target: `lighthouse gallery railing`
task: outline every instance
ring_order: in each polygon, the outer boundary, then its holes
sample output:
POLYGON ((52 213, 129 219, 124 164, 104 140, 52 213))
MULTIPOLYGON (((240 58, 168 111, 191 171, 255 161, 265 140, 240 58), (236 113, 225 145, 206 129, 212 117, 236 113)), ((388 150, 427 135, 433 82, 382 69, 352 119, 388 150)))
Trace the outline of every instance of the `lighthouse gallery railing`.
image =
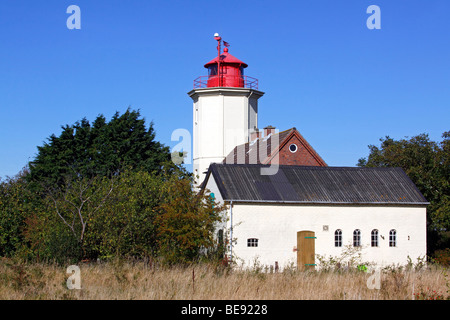
MULTIPOLYGON (((258 79, 248 76, 235 76, 221 75, 222 83, 241 83, 242 85, 234 87, 241 87, 258 90, 258 79)), ((217 76, 200 76, 194 80, 194 89, 211 87, 215 87, 215 85, 210 85, 213 83, 217 83, 217 76)), ((226 87, 230 87, 229 85, 225 85, 226 87)))

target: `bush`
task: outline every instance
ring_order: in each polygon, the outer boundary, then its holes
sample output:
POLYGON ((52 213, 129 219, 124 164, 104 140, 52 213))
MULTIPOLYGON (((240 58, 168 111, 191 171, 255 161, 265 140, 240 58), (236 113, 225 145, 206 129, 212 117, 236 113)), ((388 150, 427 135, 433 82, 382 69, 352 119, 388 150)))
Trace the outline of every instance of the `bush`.
POLYGON ((23 243, 24 239, 23 235, 23 231, 27 214, 33 209, 33 194, 28 191, 25 179, 26 171, 23 171, 15 177, 6 179, 8 180, 0 182, 0 256, 4 256, 9 257, 13 256, 18 249, 23 243))
POLYGON ((165 260, 169 264, 194 262, 207 253, 209 249, 216 250, 216 244, 213 237, 214 228, 216 223, 220 221, 220 213, 224 208, 217 203, 212 203, 209 197, 204 195, 198 194, 192 190, 191 182, 186 179, 182 179, 172 178, 165 183, 164 200, 162 204, 157 208, 158 214, 156 217, 158 252, 165 260))
POLYGON ((450 248, 444 248, 446 249, 438 250, 434 253, 434 257, 433 260, 440 265, 445 267, 449 267, 450 265, 450 248))

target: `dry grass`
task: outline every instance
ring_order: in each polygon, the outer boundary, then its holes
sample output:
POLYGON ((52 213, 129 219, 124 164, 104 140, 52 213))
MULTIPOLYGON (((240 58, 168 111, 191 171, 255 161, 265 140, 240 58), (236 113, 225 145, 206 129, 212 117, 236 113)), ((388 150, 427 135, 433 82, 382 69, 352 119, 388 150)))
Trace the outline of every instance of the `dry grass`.
POLYGON ((125 300, 134 299, 143 300, 147 299, 182 300, 234 299, 241 300, 251 299, 278 300, 317 299, 321 300, 336 299, 390 299, 437 298, 440 294, 445 300, 449 295, 449 281, 444 268, 431 267, 418 271, 404 271, 396 270, 381 273, 381 289, 368 289, 366 283, 370 275, 363 272, 299 272, 293 270, 281 273, 264 273, 256 271, 234 271, 205 264, 188 267, 166 267, 150 266, 141 262, 135 263, 120 261, 107 263, 81 264, 81 290, 69 290, 66 283, 68 276, 65 267, 46 264, 23 264, 3 258, 0 262, 0 299, 40 299, 53 300, 74 299, 125 300), (415 293, 421 293, 418 297, 415 293))

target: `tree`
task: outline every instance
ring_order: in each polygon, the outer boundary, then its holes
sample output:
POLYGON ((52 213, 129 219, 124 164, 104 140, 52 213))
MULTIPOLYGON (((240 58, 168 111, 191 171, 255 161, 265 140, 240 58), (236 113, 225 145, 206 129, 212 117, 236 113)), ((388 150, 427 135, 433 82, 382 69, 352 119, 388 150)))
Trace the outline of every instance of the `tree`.
POLYGON ((48 190, 44 199, 42 209, 27 219, 26 238, 35 257, 40 260, 55 260, 61 263, 83 259, 106 259, 114 257, 163 257, 167 264, 191 262, 203 255, 202 249, 209 249, 211 253, 215 248, 213 233, 215 223, 221 219, 219 213, 224 209, 217 203, 212 203, 209 197, 192 190, 192 178, 187 178, 183 170, 176 170, 173 165, 165 164, 162 175, 156 175, 143 171, 124 170, 117 176, 89 179, 83 178, 65 183, 65 189, 48 190))
POLYGON ((91 223, 100 209, 107 201, 117 184, 118 176, 106 177, 97 176, 89 178, 67 175, 64 180, 64 184, 51 186, 46 185, 39 200, 40 206, 35 210, 29 212, 25 221, 26 226, 23 233, 29 247, 28 258, 35 258, 39 260, 55 260, 62 263, 71 260, 75 261, 86 257, 86 250, 85 239, 91 223))
POLYGON ((158 213, 155 220, 157 228, 157 239, 159 255, 163 257, 168 264, 179 263, 187 263, 195 261, 208 252, 219 249, 213 235, 216 223, 221 220, 220 214, 225 208, 218 203, 212 202, 210 197, 206 194, 193 192, 192 184, 192 180, 184 179, 179 179, 174 175, 163 185, 164 201, 157 209, 158 213))
POLYGON ((103 115, 99 115, 92 125, 85 118, 71 126, 67 125, 63 126, 60 136, 51 135, 43 145, 38 147, 38 153, 34 160, 29 163, 30 171, 29 179, 33 182, 44 183, 48 185, 63 185, 67 176, 72 175, 89 179, 95 176, 107 176, 123 168, 129 168, 151 172, 160 172, 162 163, 171 159, 169 149, 155 140, 155 134, 152 123, 146 128, 144 119, 141 119, 139 111, 132 111, 128 109, 122 116, 117 112, 108 123, 103 115))
POLYGON ((71 126, 66 125, 59 136, 52 135, 44 145, 39 147, 37 157, 29 163, 29 171, 24 172, 20 178, 0 183, 0 233, 1 255, 18 253, 18 247, 22 256, 40 261, 73 262, 83 259, 109 258, 115 256, 151 257, 162 256, 170 263, 191 261, 201 256, 202 249, 214 247, 213 232, 215 222, 219 220, 220 205, 211 203, 208 197, 194 192, 192 186, 192 175, 179 165, 173 163, 168 148, 156 141, 152 125, 147 129, 138 111, 128 111, 122 115, 116 113, 109 123, 100 115, 91 125, 85 118, 71 126))
POLYGON ((12 256, 22 245, 24 241, 23 232, 26 225, 26 218, 28 213, 34 209, 34 196, 27 188, 27 183, 25 177, 27 174, 27 170, 25 169, 12 178, 8 178, 0 183, 0 256, 12 256))
POLYGON ((47 195, 50 200, 53 211, 70 230, 73 235, 82 246, 88 223, 96 213, 105 203, 107 199, 113 191, 117 177, 113 176, 111 178, 97 176, 88 179, 83 177, 72 179, 68 177, 64 185, 64 189, 53 188, 46 190, 47 195))
POLYGON ((428 232, 429 236, 429 252, 433 252, 436 248, 448 246, 448 233, 450 230, 450 132, 444 132, 442 136, 443 140, 439 143, 430 140, 428 134, 421 134, 408 139, 395 140, 387 136, 381 139, 381 146, 369 145, 370 152, 368 157, 359 159, 357 166, 372 167, 401 167, 418 188, 424 196, 430 203, 427 209, 428 232))
MULTIPOLYGON (((63 126, 60 136, 51 135, 43 146, 38 147, 38 154, 29 164, 30 172, 26 175, 29 189, 34 193, 39 194, 43 209, 30 213, 26 220, 25 238, 34 253, 43 259, 58 256, 58 261, 63 261, 66 253, 73 260, 100 255, 104 252, 112 252, 103 245, 99 245, 95 234, 104 235, 115 230, 102 229, 106 222, 117 221, 122 213, 120 209, 135 202, 128 203, 128 199, 117 200, 117 193, 113 192, 118 186, 118 182, 130 175, 129 171, 158 175, 166 171, 167 163, 170 159, 169 148, 156 141, 152 123, 146 129, 145 120, 141 119, 139 111, 128 110, 121 115, 117 112, 108 123, 103 115, 99 115, 91 125, 85 118, 71 126, 63 126), (117 209, 117 215, 113 210, 108 217, 100 208, 104 207, 117 209), (114 193, 116 202, 110 199, 114 193), (101 228, 104 233, 98 233, 101 228), (100 217, 106 218, 101 222, 100 217)), ((127 250, 111 242, 109 247, 115 247, 116 253, 127 250)), ((125 224, 129 225, 129 215, 122 215, 125 224)), ((146 210, 139 208, 139 213, 134 213, 140 214, 146 210)), ((172 171, 182 170, 178 168, 171 168, 172 171)), ((148 194, 145 199, 152 195, 148 194)))
MULTIPOLYGON (((145 172, 151 175, 159 175, 166 171, 166 164, 170 159, 169 149, 156 140, 152 123, 147 127, 139 112, 128 109, 124 114, 115 113, 108 123, 103 115, 99 115, 92 124, 84 118, 72 125, 64 125, 59 136, 52 134, 44 144, 38 147, 38 154, 29 164, 29 171, 24 173, 23 186, 30 194, 34 195, 33 201, 36 208, 22 213, 22 233, 17 230, 13 233, 21 237, 22 248, 26 247, 30 256, 40 259, 56 259, 63 262, 68 257, 74 260, 98 254, 94 249, 99 245, 92 242, 93 236, 98 230, 94 228, 103 224, 97 217, 105 217, 102 207, 111 208, 111 199, 122 172, 145 172)), ((10 197, 8 201, 15 201, 14 208, 19 207, 21 198, 25 193, 16 192, 18 199, 10 197)), ((116 210, 121 204, 116 201, 116 210)), ((180 168, 171 168, 174 172, 180 168)), ((141 214, 145 209, 139 209, 141 214)), ((128 199, 123 199, 124 204, 128 199)), ((8 252, 12 252, 10 247, 8 252)))
POLYGON ((90 220, 86 235, 86 247, 88 252, 87 256, 91 258, 98 257, 102 259, 119 256, 147 257, 156 255, 156 230, 154 221, 156 214, 155 208, 162 202, 161 187, 163 183, 162 177, 143 171, 136 171, 126 170, 121 173, 114 189, 106 202, 90 220))

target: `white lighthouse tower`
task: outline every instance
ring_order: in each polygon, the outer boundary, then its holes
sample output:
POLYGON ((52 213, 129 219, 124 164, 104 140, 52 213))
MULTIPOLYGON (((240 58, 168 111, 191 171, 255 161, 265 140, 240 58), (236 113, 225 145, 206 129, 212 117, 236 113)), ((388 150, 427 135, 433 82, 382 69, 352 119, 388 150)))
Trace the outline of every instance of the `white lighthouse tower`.
POLYGON ((187 93, 193 100, 193 172, 196 177, 196 185, 202 183, 209 166, 212 163, 222 162, 229 152, 237 145, 249 142, 251 132, 258 127, 258 100, 264 93, 258 90, 258 80, 244 75, 244 70, 248 65, 231 55, 228 51, 228 44, 224 42, 225 48, 221 53, 221 37, 216 33, 214 39, 218 41, 218 56, 203 66, 208 69, 208 75, 199 77, 194 80, 194 89, 187 93))

